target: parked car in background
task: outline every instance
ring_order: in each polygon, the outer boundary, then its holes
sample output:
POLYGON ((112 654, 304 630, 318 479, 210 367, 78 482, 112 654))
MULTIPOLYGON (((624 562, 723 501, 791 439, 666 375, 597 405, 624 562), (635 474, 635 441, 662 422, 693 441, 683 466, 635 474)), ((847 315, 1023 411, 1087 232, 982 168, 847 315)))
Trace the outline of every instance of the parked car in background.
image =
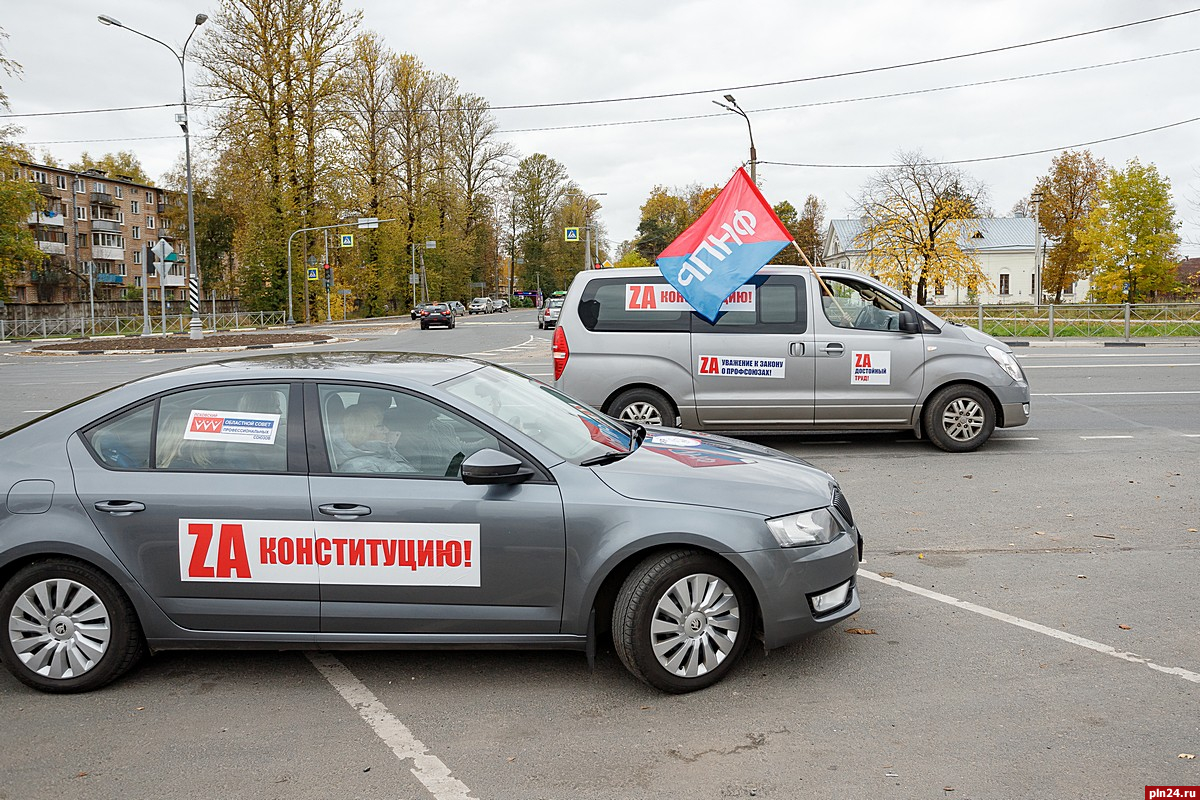
POLYGON ((472 315, 479 313, 489 314, 494 312, 494 308, 493 301, 487 297, 477 297, 472 300, 468 306, 468 313, 472 315))
POLYGON ((494 312, 507 312, 511 309, 508 300, 504 298, 497 298, 493 300, 494 312))
POLYGON ((461 302, 454 300, 456 301, 448 301, 448 304, 457 316, 464 315, 468 312, 466 308, 461 302))
POLYGON ((538 327, 541 329, 547 329, 556 327, 565 298, 559 297, 553 297, 546 300, 544 307, 539 311, 538 318, 538 327))
MULTIPOLYGON (((445 355, 345 352, 280 354, 193 365, 104 391, 0 436, 0 661, 22 683, 48 693, 98 689, 128 671, 145 652, 198 648, 319 648, 538 647, 594 653, 602 630, 610 630, 618 659, 640 680, 672 694, 702 689, 726 677, 750 644, 778 648, 846 620, 861 609, 856 580, 863 545, 849 504, 833 476, 791 456, 756 444, 617 421, 528 377, 487 362, 445 355)), ((33 703, 6 685, 3 692, 13 706, 33 703)), ((754 671, 796 668, 757 658, 754 671)))
POLYGON ((420 322, 421 330, 427 330, 430 326, 441 325, 451 329, 455 327, 455 314, 449 305, 445 303, 430 303, 421 311, 420 322))
POLYGON ((429 303, 419 303, 413 307, 410 312, 411 319, 415 320, 419 318, 422 310, 431 304, 429 303))

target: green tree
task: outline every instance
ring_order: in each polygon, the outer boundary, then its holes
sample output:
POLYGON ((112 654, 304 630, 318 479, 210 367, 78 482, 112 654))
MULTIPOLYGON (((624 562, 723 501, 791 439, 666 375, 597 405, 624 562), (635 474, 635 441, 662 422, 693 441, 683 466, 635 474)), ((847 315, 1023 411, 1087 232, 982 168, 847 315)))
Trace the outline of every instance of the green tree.
POLYGON ((541 285, 543 291, 552 291, 566 287, 559 285, 563 275, 556 278, 551 256, 556 254, 551 239, 556 236, 562 238, 561 229, 554 230, 562 220, 561 208, 571 186, 567 172, 563 165, 545 154, 536 153, 520 161, 510 180, 510 184, 515 202, 515 212, 518 235, 518 254, 524 258, 521 278, 525 286, 541 285))
POLYGON ((917 152, 901 152, 898 157, 899 165, 879 171, 865 186, 858 201, 859 214, 865 225, 855 244, 867 251, 864 266, 871 273, 896 286, 921 304, 925 304, 929 287, 952 282, 972 290, 987 281, 973 254, 962 247, 970 222, 983 204, 987 190, 957 169, 939 164, 917 152))
POLYGON ((1041 192, 1042 198, 1038 208, 1038 221, 1052 245, 1042 271, 1042 285, 1044 294, 1053 294, 1055 303, 1060 303, 1065 292, 1088 271, 1087 260, 1076 234, 1084 224, 1096 205, 1099 187, 1107 167, 1103 159, 1097 159, 1088 150, 1078 151, 1064 151, 1053 159, 1049 173, 1036 181, 1035 190, 1041 192))
POLYGON ((1180 240, 1169 180, 1161 176, 1153 164, 1144 166, 1135 158, 1127 163, 1124 170, 1110 169, 1101 182, 1097 193, 1095 206, 1076 236, 1092 275, 1092 299, 1101 302, 1141 302, 1151 299, 1158 293, 1170 292, 1176 285, 1175 268, 1178 262, 1177 248, 1180 240))
MULTIPOLYGON (((27 222, 30 213, 41 208, 43 202, 33 183, 19 179, 18 159, 28 158, 28 154, 14 141, 21 129, 11 125, 2 125, 0 129, 0 300, 8 299, 11 285, 22 270, 39 267, 45 259, 27 222)), ((18 63, 7 58, 4 53, 4 43, 9 36, 0 28, 0 71, 11 77, 19 76, 22 68, 18 63)), ((0 84, 0 108, 9 110, 8 97, 0 84)))
POLYGON ((106 173, 111 177, 123 176, 131 179, 135 182, 152 186, 155 184, 145 172, 139 158, 133 152, 121 150, 115 153, 107 153, 97 158, 91 156, 85 150, 78 161, 69 164, 69 169, 80 172, 90 169, 98 169, 106 173))
MULTIPOLYGON (((825 204, 814 195, 809 194, 801 213, 788 201, 781 201, 772 208, 799 247, 803 249, 810 262, 815 265, 819 262, 823 240, 825 223, 825 204)), ((770 263, 775 264, 798 265, 805 263, 795 247, 788 246, 781 250, 770 263)))
POLYGON ((638 238, 635 246, 642 257, 651 262, 677 237, 702 215, 721 191, 721 187, 694 184, 682 189, 655 186, 641 209, 641 218, 638 228, 638 238))

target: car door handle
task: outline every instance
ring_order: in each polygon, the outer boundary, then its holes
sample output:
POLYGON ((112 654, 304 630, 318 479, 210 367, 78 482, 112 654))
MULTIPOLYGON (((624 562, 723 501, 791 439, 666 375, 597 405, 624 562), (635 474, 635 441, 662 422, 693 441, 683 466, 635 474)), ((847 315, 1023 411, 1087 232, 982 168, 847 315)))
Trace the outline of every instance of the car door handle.
POLYGON ((318 510, 323 514, 336 517, 357 517, 369 515, 371 512, 371 508, 364 505, 349 503, 331 503, 318 506, 318 510))
POLYGON ((789 345, 789 354, 792 356, 803 356, 805 352, 805 344, 802 342, 791 342, 789 345))
POLYGON ((137 501, 123 500, 98 501, 93 506, 99 511, 109 513, 115 516, 124 516, 136 512, 144 511, 146 507, 143 503, 137 501))
POLYGON ((841 356, 844 352, 844 345, 840 343, 832 342, 824 345, 822 349, 827 355, 836 356, 841 356))

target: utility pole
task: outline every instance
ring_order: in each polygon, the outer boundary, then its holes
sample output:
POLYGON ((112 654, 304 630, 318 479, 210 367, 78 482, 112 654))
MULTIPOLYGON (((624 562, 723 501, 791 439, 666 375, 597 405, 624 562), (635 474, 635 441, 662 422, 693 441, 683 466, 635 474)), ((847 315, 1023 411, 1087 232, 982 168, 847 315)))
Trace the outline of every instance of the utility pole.
POLYGON ((1034 269, 1035 273, 1034 288, 1034 301, 1035 309, 1040 307, 1042 292, 1041 238, 1040 223, 1040 205, 1044 196, 1042 190, 1035 190, 1031 195, 1031 201, 1034 207, 1035 221, 1034 252, 1034 269))

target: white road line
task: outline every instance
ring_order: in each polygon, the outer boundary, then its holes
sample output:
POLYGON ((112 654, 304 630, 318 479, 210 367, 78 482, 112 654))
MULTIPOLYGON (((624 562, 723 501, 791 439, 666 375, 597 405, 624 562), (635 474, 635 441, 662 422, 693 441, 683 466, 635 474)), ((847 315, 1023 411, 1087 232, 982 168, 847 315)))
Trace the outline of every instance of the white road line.
POLYGON ((1151 669, 1195 683, 1200 683, 1200 673, 1177 667, 1167 667, 1159 665, 1133 653, 1118 650, 1108 645, 1052 628, 927 589, 890 578, 883 577, 875 573, 860 569, 857 574, 861 577, 905 590, 930 599, 1070 643, 1122 660, 1147 666, 1151 669))
POLYGON ((428 748, 413 735, 360 680, 332 654, 321 652, 307 652, 306 656, 340 695, 351 705, 400 760, 414 762, 411 772, 437 800, 471 800, 470 789, 453 776, 442 761, 428 752, 428 748))
POLYGON ((1151 391, 1117 392, 1102 391, 1092 392, 1054 393, 1036 393, 1031 396, 1037 397, 1064 397, 1087 396, 1135 396, 1158 395, 1189 395, 1200 394, 1199 390, 1177 390, 1173 391, 1151 391))
POLYGON ((1200 438, 1200 434, 1182 434, 1183 437, 1188 438, 1200 438))
POLYGON ((1132 439, 1135 437, 1131 435, 1082 435, 1078 438, 1085 440, 1090 440, 1097 439, 1101 440, 1108 439, 1132 439))
POLYGON ((1002 436, 997 439, 997 441, 1003 440, 1004 441, 1040 441, 1039 437, 1032 436, 1024 437, 1016 437, 1002 436))

